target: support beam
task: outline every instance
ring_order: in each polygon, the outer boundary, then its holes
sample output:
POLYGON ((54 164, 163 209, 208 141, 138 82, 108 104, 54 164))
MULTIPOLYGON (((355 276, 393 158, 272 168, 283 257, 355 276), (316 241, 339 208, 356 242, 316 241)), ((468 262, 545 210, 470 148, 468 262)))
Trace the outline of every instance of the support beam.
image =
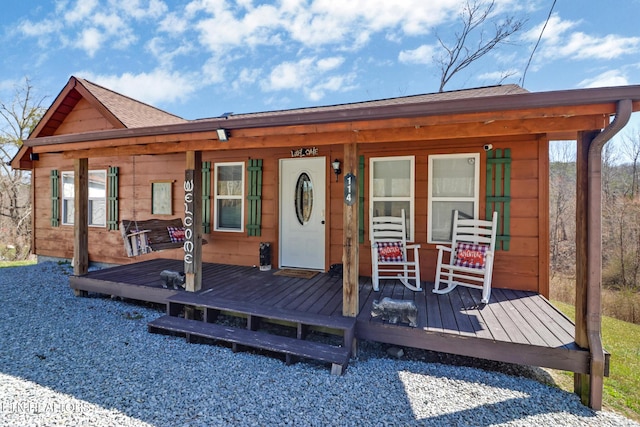
MULTIPOLYGON (((343 204, 343 316, 357 317, 359 310, 359 291, 358 287, 359 267, 359 247, 358 224, 358 198, 356 194, 355 200, 353 204, 343 204)), ((344 175, 350 174, 354 175, 357 179, 364 179, 364 177, 357 176, 358 170, 357 144, 354 143, 344 144, 344 175)), ((354 184, 355 189, 358 186, 354 184)))
POLYGON ((190 151, 186 153, 186 159, 184 189, 184 220, 185 232, 184 253, 185 289, 192 292, 199 291, 202 285, 202 176, 201 172, 202 162, 202 153, 199 151, 190 151))
POLYGON ((74 252, 73 263, 74 275, 79 276, 87 273, 89 265, 88 250, 88 183, 89 175, 87 158, 74 159, 74 252))
MULTIPOLYGON (((583 348, 589 348, 586 320, 587 316, 587 290, 588 264, 587 260, 588 248, 588 216, 589 206, 588 183, 588 165, 589 149, 591 142, 599 132, 582 132, 578 133, 576 156, 576 274, 575 301, 575 343, 583 348)), ((574 377, 574 391, 580 398, 584 405, 589 405, 589 375, 576 373, 574 377)))

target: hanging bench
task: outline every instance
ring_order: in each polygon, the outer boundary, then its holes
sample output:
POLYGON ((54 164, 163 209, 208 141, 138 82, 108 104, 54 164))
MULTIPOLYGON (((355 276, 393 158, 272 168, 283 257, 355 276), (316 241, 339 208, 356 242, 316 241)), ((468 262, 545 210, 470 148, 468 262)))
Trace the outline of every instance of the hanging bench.
MULTIPOLYGON (((175 218, 171 219, 154 219, 133 221, 131 220, 122 220, 120 224, 120 228, 126 252, 129 257, 136 256, 155 251, 178 248, 182 247, 184 243, 184 226, 181 218, 175 218)), ((202 243, 206 245, 206 240, 203 239, 202 243)))

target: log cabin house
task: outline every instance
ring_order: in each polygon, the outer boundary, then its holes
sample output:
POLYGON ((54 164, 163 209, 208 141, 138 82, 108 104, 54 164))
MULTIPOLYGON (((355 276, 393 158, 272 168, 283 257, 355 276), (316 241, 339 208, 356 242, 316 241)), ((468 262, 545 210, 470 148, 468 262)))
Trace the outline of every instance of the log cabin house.
MULTIPOLYGON (((230 115, 198 120, 185 120, 77 77, 72 76, 12 161, 12 167, 32 171, 33 251, 39 258, 55 257, 73 260, 74 275, 69 281, 76 292, 96 291, 146 299, 116 287, 95 287, 88 271, 89 262, 126 266, 128 277, 153 262, 157 269, 184 266, 187 290, 197 294, 223 273, 207 273, 208 264, 243 267, 239 275, 256 282, 273 275, 255 266, 328 271, 333 264, 343 264, 336 306, 344 317, 358 318, 354 337, 490 359, 564 369, 576 373, 576 391, 589 406, 599 409, 609 358, 601 343, 600 276, 600 155, 603 145, 626 124, 631 113, 640 109, 640 86, 633 86, 531 93, 513 84, 330 106, 230 115), (372 275, 367 225, 371 211, 397 215, 404 208, 411 241, 420 244, 421 279, 426 285, 421 297, 413 296, 423 312, 417 329, 371 322, 366 309, 375 296, 366 277, 372 275), (441 299, 449 296, 431 294, 428 283, 433 280, 436 258, 435 244, 449 239, 452 209, 457 208, 475 217, 489 217, 494 210, 499 212, 498 249, 495 258, 492 299, 485 308, 450 306, 454 332, 448 331, 441 299), (549 292, 549 144, 553 140, 575 140, 577 145, 577 279, 575 327, 546 302, 549 292), (126 252, 120 226, 175 219, 184 221, 186 240, 164 250, 126 252), (472 320, 470 326, 462 327, 463 315, 472 320), (553 340, 563 334, 569 337, 558 344, 553 340), (435 315, 438 327, 429 324, 435 315)), ((476 301, 471 291, 457 297, 462 304, 476 301)), ((244 298, 240 286, 226 295, 244 298)))

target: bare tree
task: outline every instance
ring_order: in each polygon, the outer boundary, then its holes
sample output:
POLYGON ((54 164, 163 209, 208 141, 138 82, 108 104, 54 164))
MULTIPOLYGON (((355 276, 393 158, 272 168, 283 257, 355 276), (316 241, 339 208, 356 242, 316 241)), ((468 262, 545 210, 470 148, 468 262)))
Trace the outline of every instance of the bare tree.
MULTIPOLYGON (((522 29, 526 21, 512 16, 500 16, 495 14, 495 0, 488 2, 474 0, 466 2, 460 15, 462 23, 462 30, 455 32, 454 39, 450 44, 437 35, 439 43, 445 52, 435 61, 439 64, 441 73, 439 91, 443 92, 446 85, 452 77, 502 44, 507 43, 510 36, 522 29), (486 31, 487 24, 491 24, 493 31, 486 31)), ((502 81, 510 75, 503 73, 502 81)))
POLYGON ((622 151, 627 156, 630 161, 631 173, 631 182, 627 194, 629 197, 634 198, 640 195, 639 168, 640 164, 640 131, 635 131, 635 135, 623 137, 622 151))
POLYGON ((42 105, 44 98, 34 100, 33 87, 29 79, 25 78, 24 83, 15 86, 12 99, 8 102, 0 100, 0 226, 3 230, 4 239, 0 247, 0 257, 22 259, 28 256, 30 251, 31 221, 31 206, 29 194, 29 184, 30 174, 20 170, 12 170, 8 164, 18 151, 29 134, 34 128, 44 113, 42 105))
POLYGON ((552 271, 572 274, 574 271, 568 271, 576 266, 570 261, 574 258, 575 248, 573 244, 575 233, 575 185, 576 176, 575 153, 567 142, 553 142, 550 147, 549 205, 550 209, 550 246, 552 271))

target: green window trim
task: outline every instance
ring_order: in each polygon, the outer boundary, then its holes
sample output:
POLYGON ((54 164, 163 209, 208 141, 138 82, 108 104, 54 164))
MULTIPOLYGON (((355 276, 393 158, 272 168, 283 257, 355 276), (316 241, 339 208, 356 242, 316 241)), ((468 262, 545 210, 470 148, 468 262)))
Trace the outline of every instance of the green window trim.
POLYGON ((487 156, 486 177, 486 218, 490 218, 493 211, 498 211, 498 227, 496 241, 496 248, 508 251, 510 247, 510 217, 511 187, 511 149, 497 149, 489 151, 487 156))
POLYGON ((107 230, 118 230, 119 216, 119 207, 118 203, 119 191, 119 167, 108 167, 107 174, 108 183, 107 190, 108 191, 107 198, 108 211, 107 222, 107 230))
POLYGON ((60 227, 60 190, 59 179, 60 175, 58 170, 51 170, 50 174, 51 194, 51 227, 60 227))
POLYGON ((364 178, 365 168, 365 156, 359 156, 358 173, 358 200, 359 204, 358 209, 358 225, 359 243, 364 243, 365 229, 364 222, 365 196, 364 192, 365 188, 364 178))
POLYGON ((248 170, 248 208, 247 235, 250 236, 261 236, 261 209, 262 187, 262 159, 249 159, 248 170))
POLYGON ((209 234, 211 231, 211 162, 207 161, 202 162, 202 230, 204 234, 209 234))

